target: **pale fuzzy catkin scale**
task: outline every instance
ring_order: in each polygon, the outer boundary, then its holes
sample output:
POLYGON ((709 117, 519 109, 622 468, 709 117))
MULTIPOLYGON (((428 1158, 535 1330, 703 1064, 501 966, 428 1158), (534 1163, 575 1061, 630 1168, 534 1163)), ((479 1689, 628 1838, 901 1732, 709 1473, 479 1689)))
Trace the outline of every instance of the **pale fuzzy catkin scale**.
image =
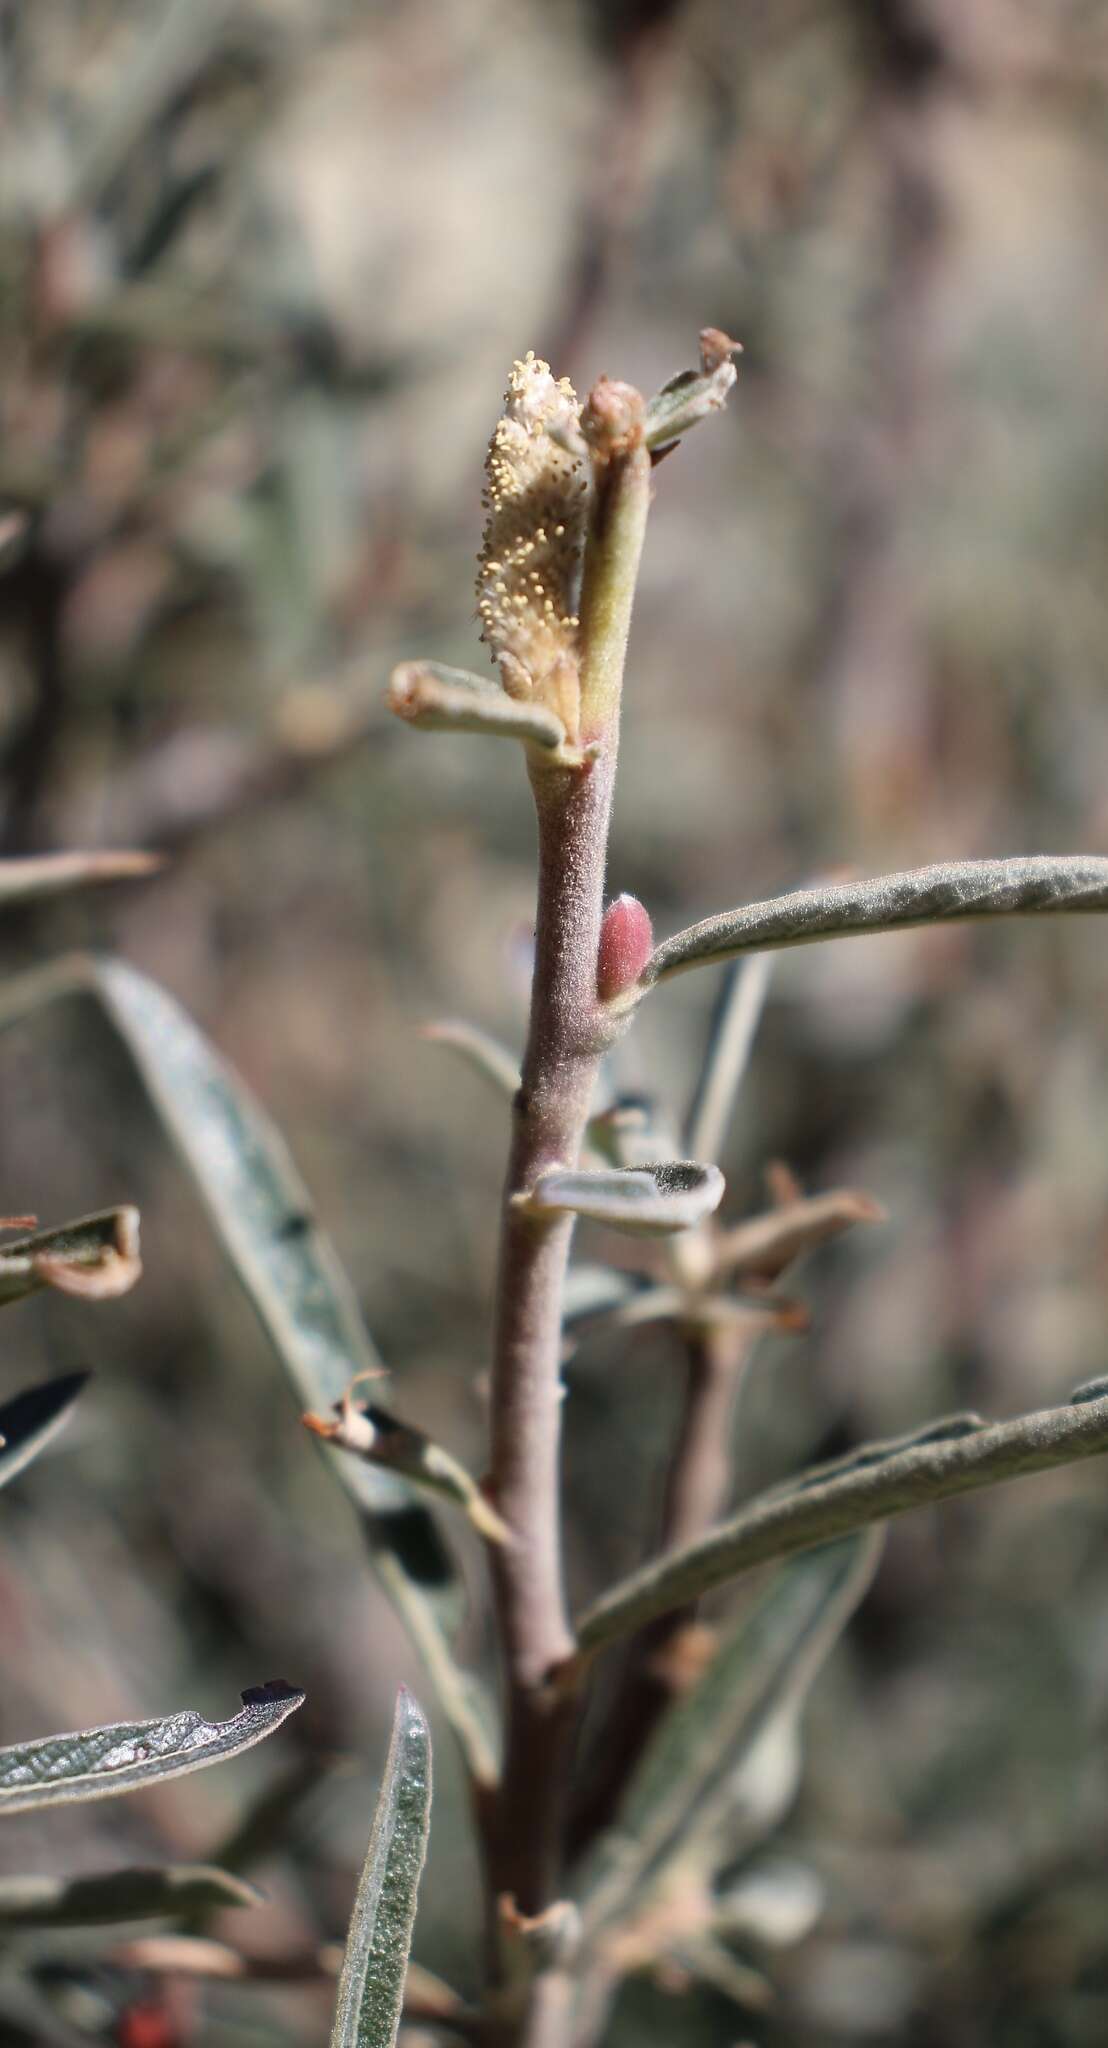
POLYGON ((548 365, 530 353, 512 366, 503 414, 494 432, 486 460, 486 523, 477 581, 477 601, 483 636, 500 668, 504 688, 512 697, 541 704, 558 713, 571 740, 577 738, 579 721, 579 621, 575 607, 587 512, 585 467, 580 457, 551 436, 555 432, 571 443, 578 433, 579 405, 568 380, 554 380, 548 365))

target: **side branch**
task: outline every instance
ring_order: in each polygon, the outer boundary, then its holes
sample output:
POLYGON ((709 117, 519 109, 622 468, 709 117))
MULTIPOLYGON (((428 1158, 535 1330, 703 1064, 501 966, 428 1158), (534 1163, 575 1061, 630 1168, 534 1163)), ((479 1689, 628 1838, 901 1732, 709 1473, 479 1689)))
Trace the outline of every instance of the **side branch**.
POLYGON ((888 1517, 973 1490, 1108 1452, 1108 1393, 1102 1397, 1041 1411, 955 1437, 917 1443, 876 1461, 772 1490, 698 1542, 643 1568, 599 1599, 582 1617, 577 1631, 580 1652, 591 1654, 621 1636, 764 1563, 780 1559, 888 1517))
POLYGON ((810 943, 829 938, 899 930, 921 925, 1005 915, 1056 912, 1108 911, 1108 859, 1090 855, 1049 855, 943 863, 865 881, 854 881, 801 890, 705 919, 658 946, 640 979, 640 992, 662 979, 695 966, 715 964, 737 955, 810 943))

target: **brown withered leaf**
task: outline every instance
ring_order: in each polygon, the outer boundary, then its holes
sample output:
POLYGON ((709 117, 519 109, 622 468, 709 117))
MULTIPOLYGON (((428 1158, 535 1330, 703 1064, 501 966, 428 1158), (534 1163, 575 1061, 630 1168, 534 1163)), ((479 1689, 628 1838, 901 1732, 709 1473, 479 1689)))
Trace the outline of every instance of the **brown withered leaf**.
POLYGON ((418 1429, 403 1423, 379 1406, 353 1402, 349 1387, 341 1401, 334 1403, 335 1420, 308 1412, 301 1419, 306 1428, 338 1449, 347 1451, 371 1464, 393 1471, 417 1487, 425 1487, 460 1506, 473 1526, 488 1541, 498 1545, 509 1541, 509 1529, 470 1473, 451 1454, 418 1429))
POLYGON ((43 1287, 91 1301, 114 1299, 130 1291, 141 1275, 139 1212, 129 1205, 97 1213, 5 1245, 0 1252, 0 1304, 20 1299, 43 1287))

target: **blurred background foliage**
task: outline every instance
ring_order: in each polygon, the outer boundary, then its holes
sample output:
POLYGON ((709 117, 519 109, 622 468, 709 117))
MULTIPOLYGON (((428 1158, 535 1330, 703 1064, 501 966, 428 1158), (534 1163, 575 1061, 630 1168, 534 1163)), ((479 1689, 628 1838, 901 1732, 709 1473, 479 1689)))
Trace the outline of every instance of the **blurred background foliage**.
MULTIPOLYGON (((746 347, 732 406, 660 468, 632 649, 611 881, 649 903, 659 932, 845 865, 867 873, 957 855, 1105 848, 1108 10, 1097 0, 577 0, 169 0, 10 0, 0 8, 5 134, 0 182, 0 789, 4 851, 138 843, 172 856, 155 883, 44 906, 4 925, 5 970, 87 942, 113 947, 174 990, 245 1074, 284 1130, 354 1277, 400 1409, 480 1468, 487 1311, 506 1120, 501 1103, 416 1027, 450 1011, 519 1042, 532 892, 530 803, 513 751, 393 729, 380 705, 387 669, 402 654, 475 664, 472 584, 483 450, 510 360, 532 346, 583 389, 602 371, 651 388, 693 359, 697 329, 715 322, 746 347)), ((117 1045, 85 1012, 57 1011, 3 1039, 3 1206, 51 1221, 120 1200, 142 1206, 147 1276, 134 1295, 96 1311, 44 1295, 6 1323, 5 1390, 77 1365, 98 1373, 62 1445, 5 1497, 0 1568, 6 1740, 193 1703, 213 1710, 271 1668, 307 1686, 310 1703, 280 1739, 308 1768, 261 1876, 272 1902, 236 1939, 260 1955, 342 1934, 397 1677, 420 1678, 326 1474, 117 1045)), ((752 2017, 678 1978, 634 1987, 615 2022, 619 2042, 1093 2044, 1108 2033, 1104 1738, 1108 1707, 1104 1476, 1096 1465, 918 1516, 895 1528, 876 1588, 813 1698, 803 1793, 786 1826, 826 1888, 823 1921, 777 1964, 777 2011, 752 2017)), ((812 1191, 845 1183, 877 1197, 890 1221, 820 1252, 803 1275, 812 1333, 762 1344, 738 1415, 736 1491, 966 1403, 998 1416, 1057 1400, 1104 1365, 1108 1216, 1104 1035, 1108 966, 1095 920, 856 941, 783 959, 725 1158, 733 1218, 760 1204, 765 1162, 784 1158, 812 1191)), ((580 1599, 638 1560, 651 1533, 677 1392, 666 1332, 585 1344, 572 1362, 566 1415, 572 1582, 580 1599)), ((280 1762, 275 1747, 178 1787, 10 1830, 12 1869, 207 1857, 280 1762)), ((478 1906, 462 1791, 445 1736, 416 1955, 470 1990, 478 1973, 478 1906)), ((651 998, 623 1056, 622 1080, 685 1107, 708 1022, 712 977, 689 976, 651 998)), ((226 1988, 175 2018, 212 2046, 321 2039, 331 1991, 226 1988)), ((129 1979, 75 1970, 66 2024, 111 2039, 129 1979)), ((488 1651, 479 1558, 469 1546, 472 1656, 488 1651)))

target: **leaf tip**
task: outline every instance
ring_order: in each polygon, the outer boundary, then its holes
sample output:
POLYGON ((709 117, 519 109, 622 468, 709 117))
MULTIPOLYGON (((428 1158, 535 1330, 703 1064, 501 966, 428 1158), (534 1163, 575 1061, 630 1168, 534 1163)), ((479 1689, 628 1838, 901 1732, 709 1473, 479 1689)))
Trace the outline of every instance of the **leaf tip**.
POLYGON ((404 1684, 398 1687, 394 1716, 396 1727, 411 1735, 429 1741, 429 1728, 425 1714, 417 1698, 404 1684))
POLYGON ((303 1427, 322 1438, 326 1440, 333 1439, 337 1434, 341 1425, 336 1421, 323 1417, 311 1412, 304 1412, 300 1419, 303 1427))

